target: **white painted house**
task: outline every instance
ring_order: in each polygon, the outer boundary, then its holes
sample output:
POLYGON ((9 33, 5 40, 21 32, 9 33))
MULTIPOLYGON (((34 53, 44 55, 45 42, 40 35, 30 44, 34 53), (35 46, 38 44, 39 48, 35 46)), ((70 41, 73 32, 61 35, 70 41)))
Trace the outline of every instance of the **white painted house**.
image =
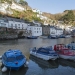
POLYGON ((28 26, 27 29, 27 31, 31 31, 32 36, 41 36, 42 34, 42 27, 38 26, 28 26))
POLYGON ((42 14, 42 12, 40 10, 36 9, 32 9, 33 12, 40 14, 42 14))
POLYGON ((37 18, 38 17, 42 20, 46 20, 49 19, 45 16, 43 16, 39 14, 37 14, 37 18))
POLYGON ((27 29, 27 22, 26 24, 24 20, 23 20, 12 18, 7 17, 5 18, 1 18, 0 21, 0 27, 5 27, 15 29, 19 30, 23 30, 27 29))
POLYGON ((50 35, 59 35, 63 34, 63 30, 59 28, 53 27, 55 26, 50 26, 50 35))
POLYGON ((10 28, 22 30, 27 28, 27 23, 25 23, 25 21, 19 19, 11 18, 7 18, 8 22, 8 27, 6 28, 10 28))
POLYGON ((0 19, 0 27, 8 27, 8 22, 6 21, 4 20, 6 19, 0 19))

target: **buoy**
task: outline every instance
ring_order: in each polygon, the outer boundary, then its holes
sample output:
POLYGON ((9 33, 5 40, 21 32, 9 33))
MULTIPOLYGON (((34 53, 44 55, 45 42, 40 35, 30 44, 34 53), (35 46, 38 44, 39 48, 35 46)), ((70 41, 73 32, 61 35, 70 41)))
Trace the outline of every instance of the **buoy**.
POLYGON ((6 72, 7 71, 7 67, 4 66, 2 69, 2 72, 6 72))
POLYGON ((30 62, 26 61, 26 65, 30 64, 28 63, 30 62))

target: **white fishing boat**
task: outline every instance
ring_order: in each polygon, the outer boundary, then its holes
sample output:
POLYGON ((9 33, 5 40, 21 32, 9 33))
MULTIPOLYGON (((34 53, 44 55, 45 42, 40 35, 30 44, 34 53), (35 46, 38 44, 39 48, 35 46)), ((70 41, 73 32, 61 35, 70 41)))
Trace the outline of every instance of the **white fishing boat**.
POLYGON ((49 47, 41 47, 37 49, 35 48, 37 47, 35 47, 31 49, 30 50, 30 54, 36 57, 40 58, 44 60, 51 60, 49 59, 54 60, 56 60, 58 58, 58 54, 53 50, 51 46, 49 47))

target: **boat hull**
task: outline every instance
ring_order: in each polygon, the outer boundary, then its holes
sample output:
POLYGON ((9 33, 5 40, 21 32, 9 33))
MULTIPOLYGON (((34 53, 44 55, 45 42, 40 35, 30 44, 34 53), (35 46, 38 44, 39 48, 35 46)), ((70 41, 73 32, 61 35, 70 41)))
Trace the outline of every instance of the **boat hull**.
POLYGON ((51 56, 38 53, 30 51, 30 54, 36 57, 40 58, 44 60, 51 60, 49 59, 54 60, 55 60, 59 57, 57 56, 51 56))
POLYGON ((8 68, 6 69, 18 70, 26 64, 26 60, 21 63, 16 64, 13 62, 9 64, 10 63, 2 62, 2 64, 6 67, 8 68))
POLYGON ((64 59, 75 60, 75 56, 66 55, 60 54, 59 53, 59 57, 64 59))
POLYGON ((27 39, 37 39, 37 37, 27 37, 27 39))

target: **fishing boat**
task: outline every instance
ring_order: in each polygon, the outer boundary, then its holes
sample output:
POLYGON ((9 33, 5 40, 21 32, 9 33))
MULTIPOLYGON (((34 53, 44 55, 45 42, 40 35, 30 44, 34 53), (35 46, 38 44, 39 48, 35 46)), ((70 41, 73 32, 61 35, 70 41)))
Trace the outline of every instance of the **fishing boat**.
POLYGON ((52 46, 48 47, 43 47, 37 48, 35 47, 30 49, 30 54, 36 57, 40 58, 44 60, 56 60, 58 58, 58 54, 52 49, 52 46))
POLYGON ((27 36, 27 39, 37 39, 39 37, 35 36, 27 36))
POLYGON ((61 36, 57 36, 60 38, 65 38, 65 35, 59 35, 61 36))
POLYGON ((73 50, 69 48, 68 48, 63 44, 58 44, 54 46, 54 50, 58 53, 60 58, 72 60, 75 60, 75 50, 73 50))
POLYGON ((65 35, 65 38, 70 38, 72 36, 70 35, 65 35))
POLYGON ((58 39, 58 36, 54 35, 51 35, 47 37, 50 39, 58 39))
POLYGON ((27 60, 26 59, 26 58, 22 53, 20 50, 11 50, 11 49, 7 51, 2 55, 2 65, 3 63, 4 67, 2 70, 3 72, 4 68, 10 69, 17 70, 23 66, 26 65, 27 60))

